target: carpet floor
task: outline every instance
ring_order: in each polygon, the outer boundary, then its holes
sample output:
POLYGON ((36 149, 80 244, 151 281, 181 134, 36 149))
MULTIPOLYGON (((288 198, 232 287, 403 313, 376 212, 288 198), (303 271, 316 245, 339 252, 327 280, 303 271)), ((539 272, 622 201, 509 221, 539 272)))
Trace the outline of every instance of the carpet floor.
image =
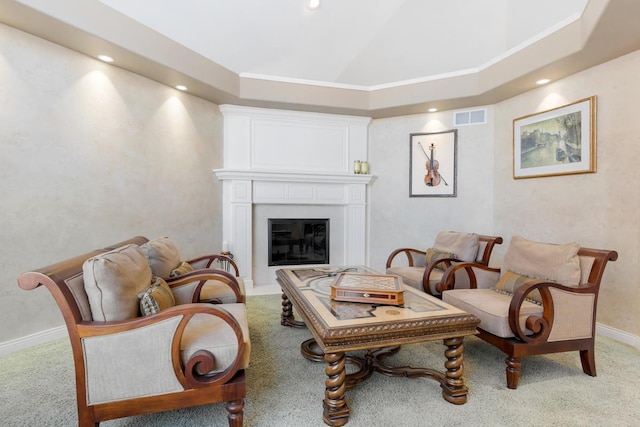
MULTIPOLYGON (((505 388, 504 354, 475 337, 465 338, 465 383, 470 389, 466 405, 452 405, 442 398, 439 383, 427 378, 393 378, 374 373, 370 379, 347 391, 346 399, 351 411, 349 427, 394 426, 640 426, 640 353, 634 348, 604 337, 596 339, 596 362, 598 377, 583 374, 577 352, 525 358, 519 387, 516 391, 505 388)), ((249 296, 247 302, 252 345, 251 363, 247 373, 247 393, 244 426, 285 427, 322 426, 322 400, 324 396, 324 363, 307 361, 300 354, 300 343, 311 336, 307 330, 280 326, 281 299, 279 295, 249 296)), ((73 364, 69 342, 63 339, 0 357, 0 426, 77 426, 73 364)), ((102 422, 102 427, 124 427, 227 426, 224 404, 217 404, 102 422)), ((443 369, 445 347, 440 341, 404 346, 400 352, 386 360, 395 365, 443 369)))

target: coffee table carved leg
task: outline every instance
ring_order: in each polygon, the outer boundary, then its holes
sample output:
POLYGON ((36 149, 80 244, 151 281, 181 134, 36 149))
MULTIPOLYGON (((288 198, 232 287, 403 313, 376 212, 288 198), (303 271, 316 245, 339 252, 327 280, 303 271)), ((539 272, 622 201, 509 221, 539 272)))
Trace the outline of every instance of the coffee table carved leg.
POLYGON ((444 340, 444 345, 446 346, 445 355, 447 359, 445 363, 446 372, 444 381, 440 383, 443 390, 442 394, 445 400, 454 404, 463 404, 467 402, 468 389, 464 384, 462 376, 464 371, 463 366, 463 349, 464 349, 462 337, 449 338, 444 340))
POLYGON ((302 356, 311 361, 320 362, 324 362, 324 353, 312 337, 301 344, 301 352, 302 356))
POLYGON ((331 353, 325 354, 325 360, 329 365, 324 369, 327 376, 325 383, 326 387, 325 394, 325 398, 323 402, 323 419, 326 424, 332 426, 344 426, 348 421, 350 412, 345 400, 345 395, 346 386, 345 382, 346 374, 346 355, 342 352, 337 353, 331 353))
POLYGON ((292 304, 287 295, 283 291, 282 296, 282 302, 281 325, 284 326, 288 326, 298 328, 305 328, 306 326, 304 322, 295 320, 293 313, 293 308, 292 304))

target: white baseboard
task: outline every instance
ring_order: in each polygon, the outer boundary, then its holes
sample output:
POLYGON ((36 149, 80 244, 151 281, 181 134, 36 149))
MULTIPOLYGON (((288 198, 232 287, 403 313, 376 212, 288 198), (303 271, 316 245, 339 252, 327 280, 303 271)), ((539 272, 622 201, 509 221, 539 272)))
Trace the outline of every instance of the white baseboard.
POLYGON ((2 343, 0 343, 0 356, 6 355, 27 348, 69 336, 65 325, 55 328, 32 334, 27 336, 2 343))
POLYGON ((616 329, 602 324, 596 323, 596 333, 613 339, 620 342, 627 344, 640 350, 640 337, 621 330, 616 329))
MULTIPOLYGON (((65 326, 61 326, 56 328, 51 329, 6 342, 0 344, 0 356, 6 355, 30 347, 66 337, 68 336, 67 331, 65 326)), ((627 344, 640 350, 640 337, 608 326, 597 323, 596 326, 596 333, 610 338, 623 343, 627 344)))

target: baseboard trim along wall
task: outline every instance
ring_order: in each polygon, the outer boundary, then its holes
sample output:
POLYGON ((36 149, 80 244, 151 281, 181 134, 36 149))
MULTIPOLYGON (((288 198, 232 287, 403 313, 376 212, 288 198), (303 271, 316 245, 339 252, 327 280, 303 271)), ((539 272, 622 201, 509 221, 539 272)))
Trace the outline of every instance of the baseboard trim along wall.
POLYGON ((627 344, 639 350, 640 350, 640 337, 602 324, 596 323, 596 334, 608 337, 620 342, 627 344))
MULTIPOLYGON (((34 346, 46 343, 55 340, 67 337, 68 335, 65 325, 51 329, 6 342, 0 344, 0 356, 2 356, 34 346)), ((629 345, 640 350, 640 337, 602 324, 596 324, 596 333, 629 345)))
POLYGON ((66 326, 63 325, 55 328, 32 334, 27 336, 2 343, 0 343, 0 356, 6 355, 15 352, 34 346, 42 344, 62 338, 68 337, 66 326))

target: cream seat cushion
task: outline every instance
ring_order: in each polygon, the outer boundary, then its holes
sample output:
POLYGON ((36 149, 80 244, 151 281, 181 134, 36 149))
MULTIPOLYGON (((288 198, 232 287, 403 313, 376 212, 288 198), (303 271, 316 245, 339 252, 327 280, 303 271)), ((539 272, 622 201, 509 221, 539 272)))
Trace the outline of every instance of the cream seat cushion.
MULTIPOLYGON (((425 267, 410 267, 406 266, 404 267, 391 267, 386 270, 387 274, 391 274, 400 276, 405 284, 417 289, 423 291, 423 287, 422 283, 425 267)), ((443 275, 443 271, 438 269, 433 269, 429 278, 429 281, 432 292, 435 291, 435 285, 439 282, 443 275)))
MULTIPOLYGON (((217 364, 211 373, 223 372, 235 359, 238 351, 236 336, 231 328, 223 319, 207 314, 195 314, 185 329, 180 346, 181 358, 185 364, 196 351, 206 350, 212 353, 217 364)), ((250 344, 248 323, 245 303, 234 303, 233 304, 211 305, 212 307, 226 311, 237 320, 242 330, 243 339, 245 344, 245 350, 241 364, 240 369, 248 368, 250 357, 250 344)))
MULTIPOLYGON (((492 289, 455 289, 443 293, 443 301, 453 305, 469 313, 474 315, 480 319, 479 328, 499 337, 508 338, 514 336, 509 324, 509 308, 512 297, 511 295, 502 294, 492 289)), ((520 316, 520 326, 528 335, 532 332, 525 328, 525 322, 528 316, 536 314, 542 314, 543 309, 540 305, 525 301, 521 307, 520 316)))

